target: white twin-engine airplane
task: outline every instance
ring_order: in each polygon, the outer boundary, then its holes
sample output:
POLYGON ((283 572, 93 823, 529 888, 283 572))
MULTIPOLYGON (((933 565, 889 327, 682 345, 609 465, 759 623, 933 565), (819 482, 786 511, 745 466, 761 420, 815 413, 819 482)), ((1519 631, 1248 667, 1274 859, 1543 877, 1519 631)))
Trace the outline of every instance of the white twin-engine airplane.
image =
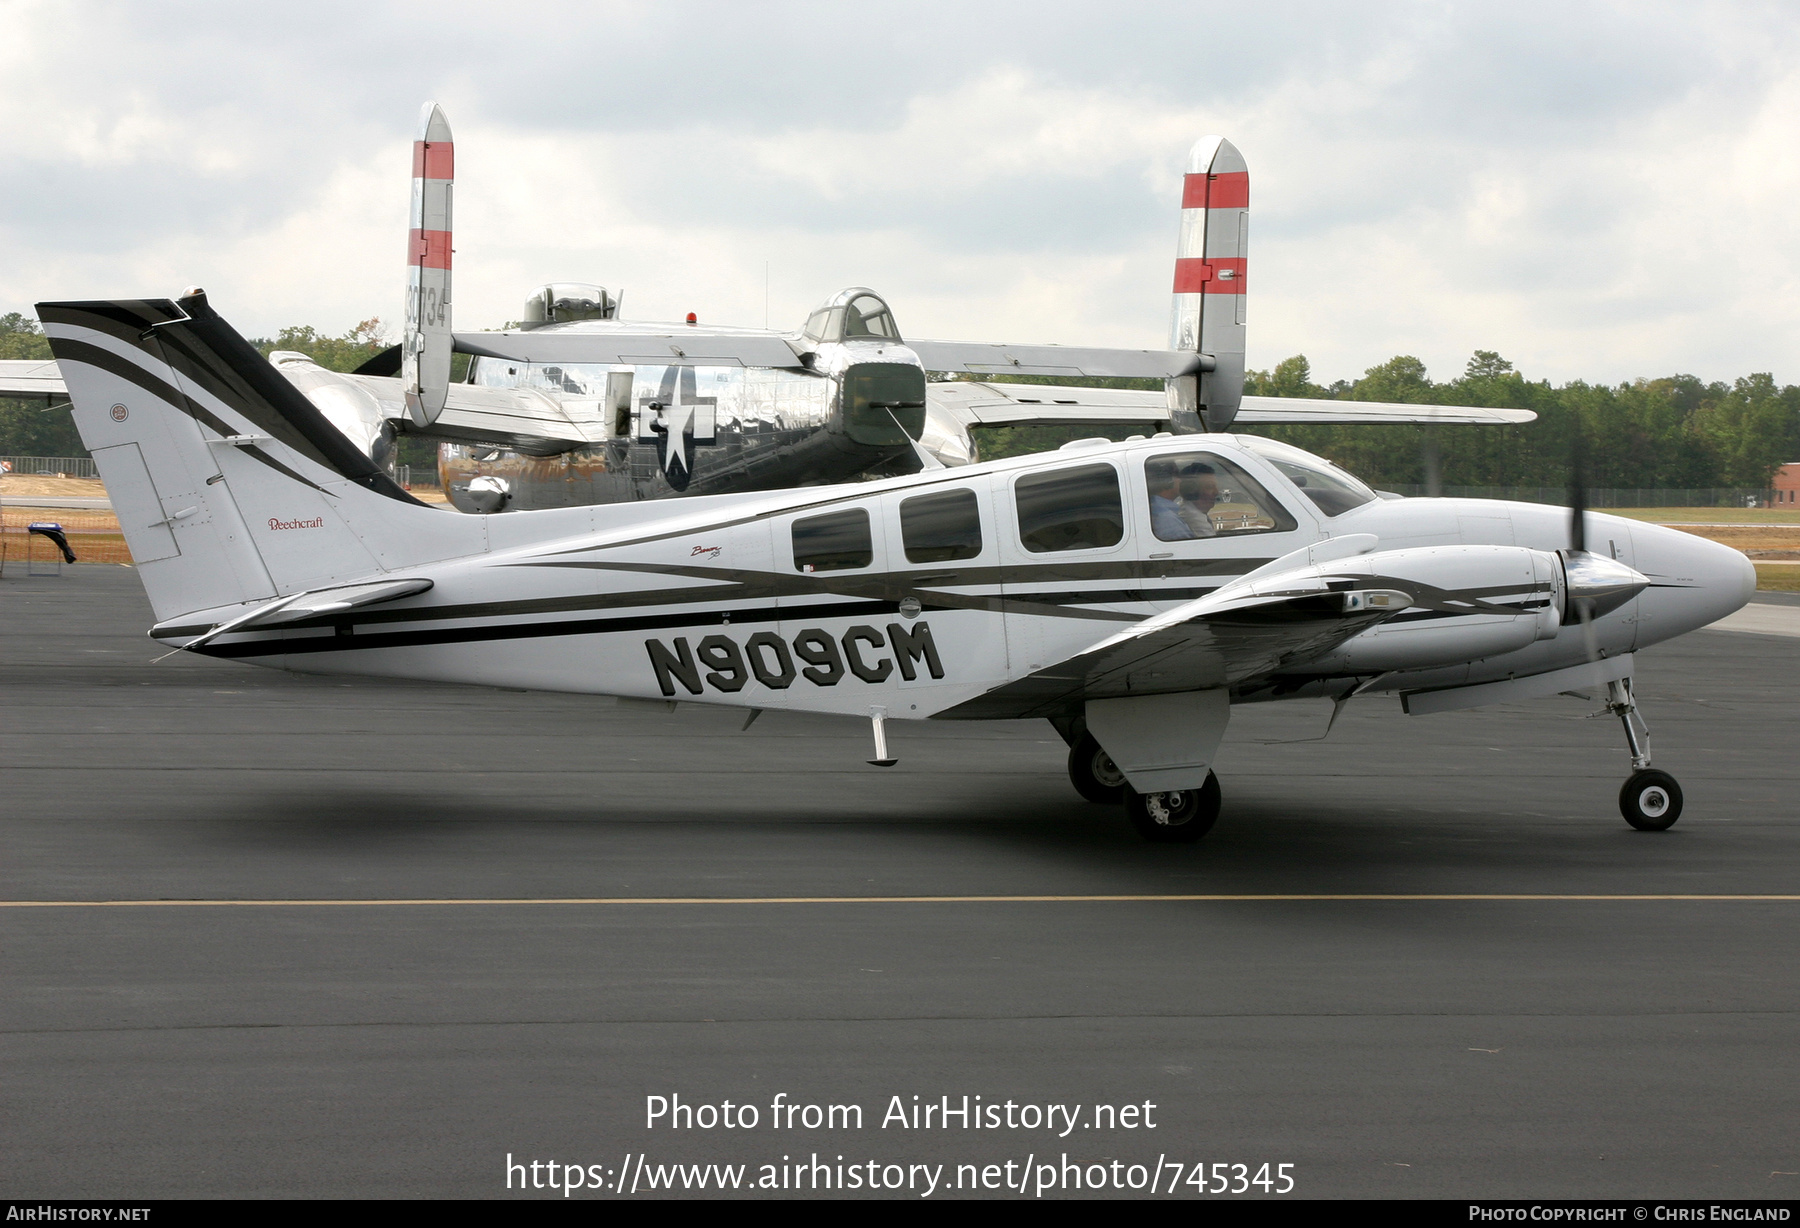
MULTIPOLYGON (((399 677, 732 706, 834 713, 872 720, 876 765, 892 765, 884 721, 1048 718, 1070 746, 1069 775, 1085 797, 1122 800, 1149 840, 1191 841, 1213 826, 1221 801, 1212 766, 1234 703, 1398 693, 1409 713, 1426 714, 1594 687, 1624 724, 1634 770, 1619 799, 1633 827, 1666 829, 1682 810, 1677 782, 1653 769, 1631 688, 1636 651, 1713 622, 1746 604, 1756 580, 1743 554, 1685 533, 1597 514, 1532 504, 1381 497, 1328 461, 1265 439, 1221 433, 1167 434, 1120 443, 1091 439, 1048 453, 844 485, 484 515, 453 515, 415 502, 192 290, 179 299, 40 303, 38 308, 73 403, 73 416, 106 484, 158 621, 150 634, 187 651, 298 671, 399 677)), ((1192 302, 1176 297, 1176 332, 1191 324, 1192 302)))

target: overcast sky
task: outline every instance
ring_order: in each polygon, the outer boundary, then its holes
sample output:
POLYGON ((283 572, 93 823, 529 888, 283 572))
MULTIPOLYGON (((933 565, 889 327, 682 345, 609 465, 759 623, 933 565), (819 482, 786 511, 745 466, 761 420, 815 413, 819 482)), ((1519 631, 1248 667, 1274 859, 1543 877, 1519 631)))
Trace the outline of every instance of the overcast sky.
POLYGON ((455 322, 472 329, 517 318, 527 293, 553 279, 623 287, 628 318, 765 322, 786 328, 838 287, 865 283, 889 298, 903 331, 930 337, 1153 346, 1165 344, 1181 164, 1197 136, 1221 132, 1241 148, 1252 172, 1249 363, 1256 368, 1304 352, 1324 382, 1408 352, 1447 380, 1476 348, 1499 350, 1531 378, 1615 380, 1685 371, 1713 380, 1761 370, 1800 383, 1800 7, 1791 4, 1415 3, 676 3, 95 3, 1 0, 0 312, 49 298, 165 296, 195 283, 249 336, 301 322, 339 333, 363 317, 400 318, 410 148, 422 101, 443 105, 457 142, 455 322))

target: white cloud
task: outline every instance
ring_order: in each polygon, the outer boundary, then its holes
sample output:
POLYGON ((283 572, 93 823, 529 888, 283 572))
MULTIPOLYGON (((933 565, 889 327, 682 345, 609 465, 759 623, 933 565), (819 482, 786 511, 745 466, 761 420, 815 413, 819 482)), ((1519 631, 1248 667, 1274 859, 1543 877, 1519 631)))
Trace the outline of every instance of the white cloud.
POLYGON ((7 9, 14 35, 0 50, 0 93, 11 121, 0 134, 1 311, 48 297, 166 293, 197 281, 250 334, 305 321, 337 332, 369 314, 398 315, 408 153, 418 102, 440 99, 458 132, 457 314, 468 327, 509 320, 535 284, 571 278, 625 287, 628 315, 763 322, 765 261, 771 322, 787 325, 840 285, 874 285, 915 334, 1146 345, 1164 336, 1180 164, 1197 135, 1223 131, 1246 153, 1253 175, 1251 363, 1307 352, 1321 377, 1348 376, 1403 351, 1450 378, 1475 347, 1499 349, 1533 377, 1613 380, 1683 370, 1717 379, 1760 369, 1800 382, 1790 340, 1800 323, 1791 205, 1800 168, 1792 137, 1800 98, 1800 18, 1766 7, 1315 5, 916 6, 906 17, 819 5, 540 6, 496 24, 489 7, 317 6, 308 23, 173 1, 157 6, 17 4, 7 9))

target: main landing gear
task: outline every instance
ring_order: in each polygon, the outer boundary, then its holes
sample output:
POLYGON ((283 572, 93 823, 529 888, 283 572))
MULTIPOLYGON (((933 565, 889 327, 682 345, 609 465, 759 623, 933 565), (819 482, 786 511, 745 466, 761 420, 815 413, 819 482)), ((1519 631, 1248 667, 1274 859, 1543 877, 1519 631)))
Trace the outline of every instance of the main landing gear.
POLYGON ((1075 789, 1088 801, 1100 804, 1115 804, 1122 800, 1126 786, 1125 777, 1092 735, 1084 733, 1070 749, 1068 760, 1068 772, 1075 789))
POLYGON ((1152 842, 1177 843, 1193 842, 1205 835, 1215 824, 1221 808, 1222 794, 1216 775, 1209 771, 1204 785, 1200 789, 1141 794, 1126 786, 1125 801, 1128 817, 1141 836, 1152 842))
POLYGON ((1640 831, 1661 831, 1669 828, 1681 817, 1683 796, 1679 785, 1671 774, 1650 768, 1651 759, 1648 729, 1637 711, 1630 678, 1609 683, 1606 711, 1619 716, 1624 729, 1634 771, 1622 787, 1619 797, 1620 811, 1629 825, 1640 831))
POLYGON ((1141 794, 1130 788, 1123 774, 1093 736, 1084 732, 1072 745, 1068 759, 1068 774, 1076 790, 1087 800, 1100 804, 1124 803, 1133 826, 1147 841, 1172 843, 1196 841, 1212 828, 1220 812, 1222 795, 1216 776, 1209 772, 1205 783, 1200 789, 1141 794))

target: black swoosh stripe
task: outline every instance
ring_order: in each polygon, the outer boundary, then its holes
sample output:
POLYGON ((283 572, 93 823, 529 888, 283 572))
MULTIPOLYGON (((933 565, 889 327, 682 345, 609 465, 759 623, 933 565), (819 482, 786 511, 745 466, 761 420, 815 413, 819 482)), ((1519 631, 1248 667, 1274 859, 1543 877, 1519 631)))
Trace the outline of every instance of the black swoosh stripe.
MULTIPOLYGON (((263 640, 232 644, 208 644, 194 650, 198 654, 229 658, 295 654, 612 633, 697 626, 693 613, 602 619, 561 620, 556 622, 495 624, 473 627, 348 635, 313 636, 289 640, 263 640)), ((718 617, 720 626, 765 624, 780 621, 807 621, 832 617, 897 615, 898 602, 829 603, 813 607, 767 608, 717 612, 703 617, 718 617)))
MULTIPOLYGON (((1211 587, 976 594, 951 593, 916 581, 914 573, 889 573, 845 578, 655 564, 584 564, 580 565, 661 574, 673 574, 726 581, 712 586, 671 588, 412 608, 372 609, 354 614, 324 615, 283 624, 285 631, 335 626, 521 616, 664 605, 680 605, 832 595, 894 603, 910 595, 941 604, 939 608, 971 608, 1079 618, 1090 617, 1116 621, 1122 616, 1112 612, 1043 608, 1165 600, 1190 600, 1217 590, 1211 587)), ((153 636, 164 640, 202 634, 215 624, 195 624, 154 629, 153 636)), ((936 578, 942 569, 918 572, 917 576, 936 578)), ((1007 569, 993 568, 994 577, 1002 577, 1007 569)))
POLYGON ((179 301, 109 301, 38 304, 41 318, 103 332, 139 349, 174 372, 179 379, 190 380, 259 428, 295 451, 353 483, 400 502, 424 507, 338 431, 322 413, 209 306, 202 294, 179 301))
MULTIPOLYGON (((59 362, 71 361, 96 367, 129 382, 223 436, 239 434, 236 429, 187 395, 130 360, 88 342, 73 339, 53 338, 52 345, 59 362)), ((322 488, 253 445, 239 450, 290 479, 327 494, 322 488)))

